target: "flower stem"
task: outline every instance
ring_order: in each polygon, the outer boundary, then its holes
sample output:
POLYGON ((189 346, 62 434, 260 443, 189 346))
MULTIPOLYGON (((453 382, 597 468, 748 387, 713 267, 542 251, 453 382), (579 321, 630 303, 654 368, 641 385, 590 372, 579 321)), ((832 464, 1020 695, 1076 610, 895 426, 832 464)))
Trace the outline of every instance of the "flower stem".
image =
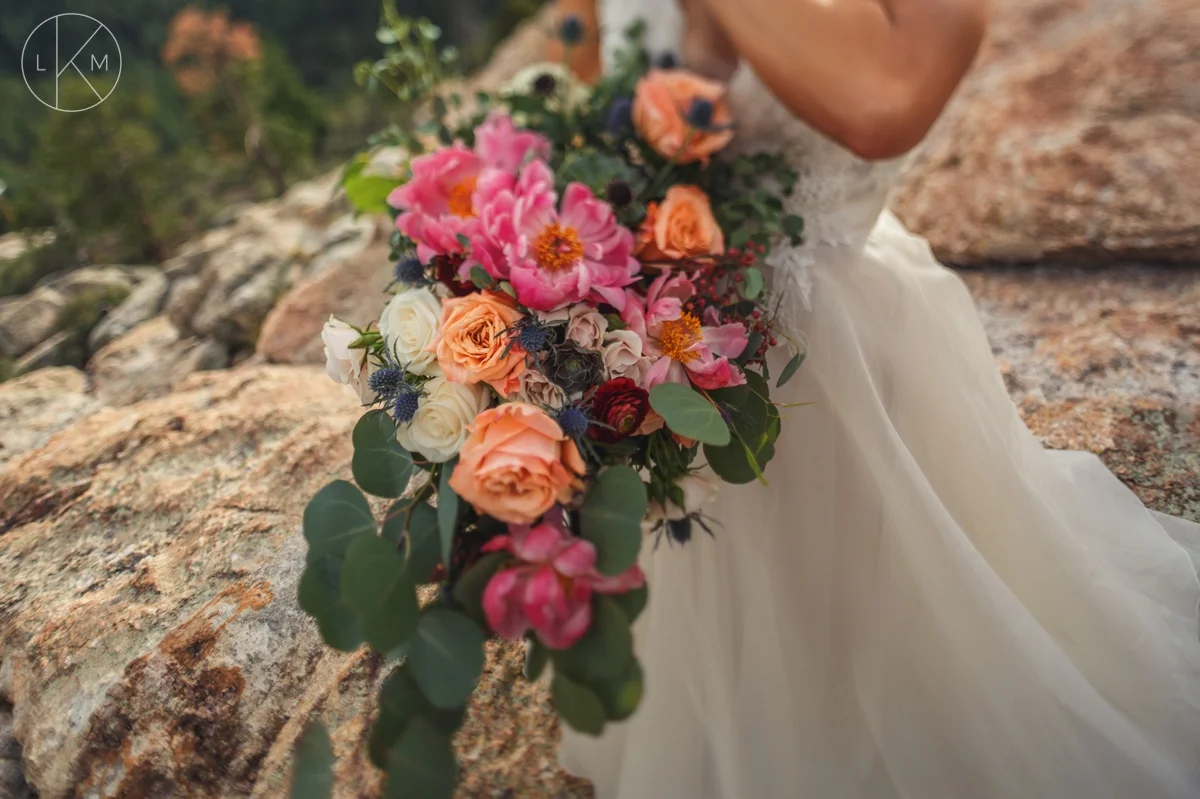
POLYGON ((654 195, 661 183, 663 183, 677 164, 679 158, 686 149, 694 133, 694 128, 689 128, 680 146, 656 176, 646 187, 639 196, 639 202, 644 202, 654 195))

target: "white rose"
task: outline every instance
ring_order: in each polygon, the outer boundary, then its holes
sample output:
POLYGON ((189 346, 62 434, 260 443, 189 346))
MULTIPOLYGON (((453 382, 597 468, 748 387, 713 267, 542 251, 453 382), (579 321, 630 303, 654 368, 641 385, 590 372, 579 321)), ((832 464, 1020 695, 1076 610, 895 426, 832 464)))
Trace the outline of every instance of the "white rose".
POLYGON ((644 354, 642 338, 633 330, 626 329, 609 332, 605 338, 602 353, 602 357, 608 379, 626 376, 640 386, 644 384, 646 373, 651 364, 651 359, 644 354))
POLYGON ((526 369, 520 376, 520 386, 517 397, 522 401, 542 407, 547 407, 558 410, 566 404, 567 398, 564 390, 535 369, 526 369))
POLYGON ((489 406, 489 392, 483 384, 466 384, 451 382, 441 377, 435 377, 426 383, 416 412, 411 422, 397 426, 397 442, 411 452, 419 452, 432 462, 443 463, 457 455, 468 435, 468 429, 478 415, 489 406))
POLYGON ((581 347, 588 350, 594 350, 600 347, 608 328, 608 320, 597 311, 585 305, 580 304, 571 307, 566 332, 566 338, 581 347))
POLYGON ((379 330, 391 355, 411 373, 421 375, 440 374, 435 353, 427 351, 439 329, 442 310, 440 302, 432 292, 425 288, 413 288, 396 294, 385 306, 379 324, 379 330))
POLYGON ((371 403, 375 398, 375 394, 369 387, 368 383, 370 374, 373 370, 367 351, 363 349, 351 349, 349 345, 361 335, 349 325, 331 315, 323 328, 321 336, 324 346, 327 373, 335 382, 349 386, 364 405, 371 403))
POLYGON ((657 502, 650 503, 645 523, 647 528, 652 529, 664 521, 678 521, 701 511, 703 507, 712 501, 719 489, 719 485, 707 478, 696 474, 689 474, 678 479, 675 484, 683 492, 683 507, 678 506, 673 502, 669 502, 666 508, 657 502))
POLYGON ((501 97, 530 96, 534 95, 534 86, 540 77, 547 75, 554 79, 555 85, 554 94, 547 100, 546 105, 552 112, 575 108, 587 102, 591 94, 591 88, 577 80, 564 64, 556 62, 541 62, 526 66, 517 72, 500 90, 501 97))

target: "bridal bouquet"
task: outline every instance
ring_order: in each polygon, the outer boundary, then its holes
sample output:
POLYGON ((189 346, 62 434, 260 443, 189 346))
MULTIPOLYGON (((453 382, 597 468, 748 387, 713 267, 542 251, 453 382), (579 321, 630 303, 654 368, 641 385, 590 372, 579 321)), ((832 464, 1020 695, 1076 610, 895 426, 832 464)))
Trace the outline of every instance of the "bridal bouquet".
MULTIPOLYGON (((370 741, 370 755, 405 796, 450 796, 457 777, 451 745, 483 667, 487 637, 527 641, 527 677, 535 680, 550 664, 553 707, 571 728, 594 734, 635 712, 644 688, 630 628, 648 601, 648 586, 636 562, 646 536, 681 544, 706 523, 702 506, 716 489, 707 472, 733 484, 762 480, 782 424, 771 398, 766 351, 781 344, 760 267, 773 242, 799 239, 802 223, 782 208, 796 178, 772 153, 716 159, 735 134, 721 86, 679 69, 651 69, 635 29, 616 67, 594 88, 578 84, 560 64, 530 66, 496 97, 478 97, 478 110, 453 122, 445 100, 433 101, 436 148, 413 155, 397 178, 378 178, 396 222, 394 292, 377 323, 360 329, 332 318, 323 332, 330 377, 352 387, 367 410, 353 432, 355 483, 336 480, 311 499, 303 519, 309 554, 298 597, 330 645, 349 652, 365 643, 399 662, 384 686, 370 741), (437 596, 420 608, 416 587, 433 583, 437 596), (378 523, 367 495, 388 500, 378 523)), ((801 364, 798 351, 776 381, 787 381, 801 364)), ((561 34, 568 43, 578 38, 568 19, 561 34)), ((362 163, 346 174, 359 180, 362 163)))

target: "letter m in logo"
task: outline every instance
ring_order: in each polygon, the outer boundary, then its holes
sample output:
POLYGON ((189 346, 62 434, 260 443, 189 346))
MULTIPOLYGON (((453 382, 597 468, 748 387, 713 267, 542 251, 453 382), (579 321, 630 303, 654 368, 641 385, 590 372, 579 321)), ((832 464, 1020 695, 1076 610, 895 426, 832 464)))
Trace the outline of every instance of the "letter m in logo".
POLYGON ((109 57, 106 53, 101 61, 97 61, 95 54, 90 54, 91 62, 90 70, 94 72, 102 67, 106 72, 108 69, 108 59, 109 57))

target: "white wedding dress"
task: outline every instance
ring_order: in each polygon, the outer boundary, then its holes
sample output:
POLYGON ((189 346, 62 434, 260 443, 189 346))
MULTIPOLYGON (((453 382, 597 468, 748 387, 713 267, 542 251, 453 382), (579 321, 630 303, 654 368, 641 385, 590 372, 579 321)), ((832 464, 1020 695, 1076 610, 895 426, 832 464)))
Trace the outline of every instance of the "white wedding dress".
MULTIPOLYGON (((807 344, 808 360, 775 401, 816 403, 788 411, 777 455, 768 468, 769 486, 724 487, 715 505, 715 539, 699 533, 687 546, 648 546, 643 560, 652 598, 634 633, 647 678, 639 713, 597 739, 564 732, 563 767, 594 782, 600 799, 1169 799, 1200 798, 1200 584, 1196 569, 1200 526, 1148 511, 1092 454, 1046 452, 1025 427, 1007 394, 970 296, 958 278, 883 208, 900 163, 864 163, 791 117, 744 66, 730 84, 740 148, 785 150, 803 176, 792 209, 808 222, 807 244, 778 257, 773 278, 807 344)), ((680 26, 676 0, 601 0, 608 49, 633 17, 646 16, 651 46, 674 50, 680 26)))

